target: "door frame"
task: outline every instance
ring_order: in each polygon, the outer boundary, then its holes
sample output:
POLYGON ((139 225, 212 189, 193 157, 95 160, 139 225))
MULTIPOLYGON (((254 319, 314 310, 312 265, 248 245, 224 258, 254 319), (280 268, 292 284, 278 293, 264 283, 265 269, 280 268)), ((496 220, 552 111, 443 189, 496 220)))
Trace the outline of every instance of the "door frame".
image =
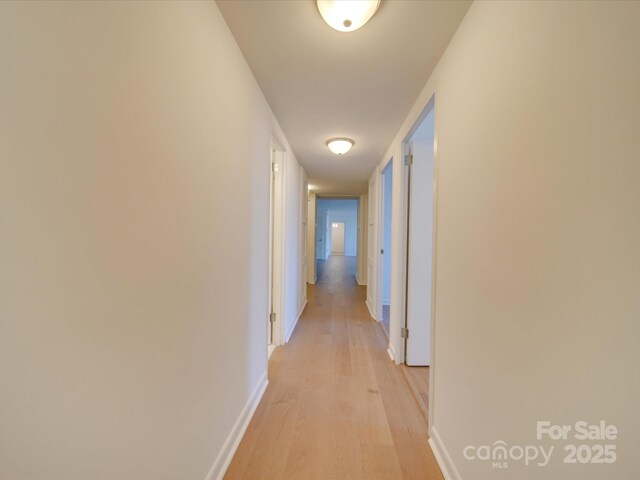
MULTIPOLYGON (((315 193, 313 198, 314 206, 314 212, 315 216, 314 221, 315 228, 312 230, 313 234, 313 245, 316 246, 317 236, 318 214, 317 202, 323 199, 346 200, 357 200, 357 215, 358 223, 356 243, 357 252, 356 259, 356 281, 357 279, 357 273, 361 255, 366 255, 366 252, 361 252, 360 243, 361 236, 365 234, 359 230, 359 221, 361 213, 362 204, 360 195, 351 195, 325 194, 315 193)), ((313 274, 317 280, 317 251, 314 247, 314 255, 313 274)))
MULTIPOLYGON (((438 128, 436 101, 436 95, 433 91, 403 140, 401 149, 403 156, 410 154, 410 144, 411 138, 429 113, 433 110, 434 120, 434 137, 433 158, 434 162, 433 181, 433 212, 431 284, 431 311, 430 340, 431 354, 429 370, 429 399, 428 422, 430 431, 433 424, 435 403, 434 398, 436 358, 435 340, 436 330, 436 308, 437 238, 438 218, 437 214, 438 192, 438 128)), ((409 206, 410 166, 403 166, 403 190, 402 194, 405 206, 402 218, 405 241, 402 267, 404 271, 405 284, 403 285, 404 301, 404 326, 407 326, 408 298, 407 291, 409 252, 409 206)), ((403 353, 403 364, 406 360, 406 349, 403 353)))
MULTIPOLYGON (((406 167, 406 174, 407 178, 405 196, 406 211, 405 222, 405 237, 406 241, 405 250, 405 277, 404 288, 405 292, 404 297, 405 301, 404 308, 404 327, 409 329, 409 313, 411 301, 410 292, 410 278, 411 232, 412 192, 415 187, 413 184, 414 163, 413 161, 408 164, 403 162, 406 167)), ((403 142, 403 151, 404 155, 414 155, 414 148, 416 141, 413 137, 430 114, 433 114, 434 120, 434 131, 435 129, 435 99, 432 97, 423 110, 405 138, 403 142)), ((431 298, 431 310, 433 310, 433 304, 435 293, 434 287, 435 271, 433 267, 433 263, 435 252, 434 246, 435 236, 435 188, 433 184, 435 179, 435 174, 432 180, 431 191, 432 208, 431 217, 431 250, 429 254, 431 258, 431 269, 430 274, 431 290, 430 294, 431 298)), ((408 365, 407 363, 409 343, 409 338, 404 338, 404 363, 408 365)), ((431 331, 432 313, 430 310, 429 327, 431 331)), ((431 362, 430 362, 432 355, 429 355, 429 367, 431 362)), ((429 335, 429 343, 431 343, 431 335, 429 335)), ((435 170, 435 157, 434 159, 434 172, 435 170)), ((435 148, 435 138, 434 140, 434 150, 435 148)))
POLYGON ((286 153, 282 143, 276 133, 271 131, 268 160, 269 164, 269 190, 270 194, 269 207, 269 225, 268 290, 267 335, 266 341, 268 356, 270 356, 277 346, 284 344, 284 292, 283 288, 284 270, 284 250, 286 207, 285 171, 286 167, 285 157, 286 153), (275 313, 275 321, 271 325, 270 316, 271 312, 275 313), (271 336, 271 343, 268 342, 271 336), (272 333, 268 330, 272 328, 272 333))
MULTIPOLYGON (((318 220, 318 200, 356 200, 356 208, 359 216, 361 206, 360 195, 334 195, 330 194, 316 193, 314 199, 315 205, 316 223, 318 220)), ((357 255, 360 255, 360 250, 358 247, 358 239, 359 241, 362 234, 357 228, 356 247, 357 251, 357 255)), ((317 238, 317 231, 316 236, 315 241, 317 238)))

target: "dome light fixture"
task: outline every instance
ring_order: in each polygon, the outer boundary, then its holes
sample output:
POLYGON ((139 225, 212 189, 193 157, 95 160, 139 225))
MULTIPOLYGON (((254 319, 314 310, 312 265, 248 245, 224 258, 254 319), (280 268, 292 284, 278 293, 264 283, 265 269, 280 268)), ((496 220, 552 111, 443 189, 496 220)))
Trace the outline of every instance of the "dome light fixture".
POLYGON ((332 138, 326 142, 327 146, 334 154, 338 155, 342 155, 346 153, 351 149, 354 144, 354 141, 348 138, 332 138))
POLYGON ((350 32, 359 29, 369 21, 376 12, 380 4, 380 0, 317 0, 318 9, 321 15, 327 24, 336 30, 343 32, 350 32))

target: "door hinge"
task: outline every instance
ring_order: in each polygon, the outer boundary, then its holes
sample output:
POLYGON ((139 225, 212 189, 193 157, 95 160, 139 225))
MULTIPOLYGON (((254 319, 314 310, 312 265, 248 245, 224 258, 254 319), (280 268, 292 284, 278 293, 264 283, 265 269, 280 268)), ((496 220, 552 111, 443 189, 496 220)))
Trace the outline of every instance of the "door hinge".
POLYGON ((404 165, 409 166, 413 165, 413 154, 409 154, 404 156, 404 165))
POLYGON ((381 249, 380 251, 381 255, 384 255, 384 249, 381 249))
POLYGON ((409 329, 405 327, 404 327, 402 328, 401 329, 401 338, 408 338, 409 334, 409 329))
POLYGON ((276 319, 276 314, 275 312, 271 312, 269 318, 270 323, 275 323, 276 319))

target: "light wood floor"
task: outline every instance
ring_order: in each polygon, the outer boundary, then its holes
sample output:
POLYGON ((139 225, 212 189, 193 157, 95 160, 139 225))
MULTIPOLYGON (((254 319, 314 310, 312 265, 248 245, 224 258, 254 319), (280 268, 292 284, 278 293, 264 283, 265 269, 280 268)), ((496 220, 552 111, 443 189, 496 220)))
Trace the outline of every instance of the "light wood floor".
POLYGON ((365 288, 358 286, 350 272, 350 257, 332 257, 322 265, 318 284, 309 287, 308 296, 309 302, 289 343, 276 349, 271 358, 269 368, 270 383, 227 472, 225 479, 299 479, 303 480, 358 479, 442 479, 441 474, 427 442, 427 426, 400 368, 390 361, 386 351, 387 342, 380 328, 370 317, 364 302, 365 288))

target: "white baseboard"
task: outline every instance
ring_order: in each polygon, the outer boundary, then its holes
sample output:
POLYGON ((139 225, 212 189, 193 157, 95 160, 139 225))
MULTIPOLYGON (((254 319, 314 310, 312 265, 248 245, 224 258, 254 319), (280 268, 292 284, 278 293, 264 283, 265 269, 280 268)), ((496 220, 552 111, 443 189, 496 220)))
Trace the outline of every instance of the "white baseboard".
POLYGON ((387 350, 387 352, 391 360, 394 362, 396 361, 395 359, 396 357, 395 352, 392 345, 390 343, 389 346, 387 350))
POLYGON ((366 282, 362 282, 358 275, 357 274, 356 272, 356 280, 358 284, 358 285, 362 286, 366 286, 367 284, 366 282))
POLYGON ((391 361, 395 362, 395 359, 393 354, 390 348, 388 348, 387 351, 388 354, 391 360, 391 361))
POLYGON ((367 298, 366 302, 365 302, 368 308, 370 315, 374 320, 378 321, 375 314, 373 312, 374 309, 371 306, 369 298, 367 298))
POLYGON ((296 323, 297 325, 297 322, 301 316, 308 302, 308 299, 305 297, 303 302, 297 314, 296 323))
POLYGON ((304 310, 307 304, 307 299, 305 298, 303 303, 299 311, 293 324, 292 325, 285 334, 285 343, 289 343, 288 342, 294 330, 297 325, 298 321, 304 310))
POLYGON ((261 399, 268 385, 267 372, 265 371, 256 388, 248 400, 239 417, 233 427, 222 448, 208 474, 205 480, 222 480, 231 461, 237 449, 261 399))
POLYGON ((442 441, 435 427, 430 425, 429 432, 430 437, 428 440, 429 445, 430 445, 445 480, 461 480, 461 477, 455 466, 452 459, 442 441))

